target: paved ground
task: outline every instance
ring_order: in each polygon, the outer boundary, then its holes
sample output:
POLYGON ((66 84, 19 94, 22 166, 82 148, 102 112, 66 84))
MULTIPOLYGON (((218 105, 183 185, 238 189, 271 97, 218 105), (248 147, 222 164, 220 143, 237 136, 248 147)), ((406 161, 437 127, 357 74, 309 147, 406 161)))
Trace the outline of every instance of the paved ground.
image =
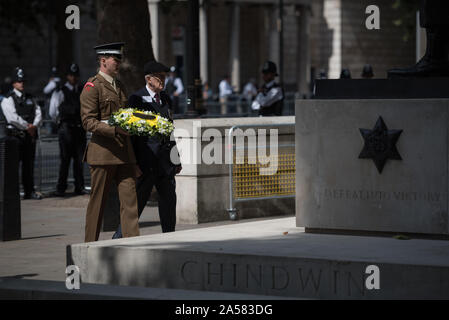
MULTIPOLYGON (((22 231, 22 239, 16 241, 0 242, 0 277, 12 277, 45 280, 65 280, 66 245, 84 242, 85 210, 89 196, 75 196, 63 198, 45 198, 39 201, 33 200, 22 200, 21 205, 22 231)), ((141 235, 161 233, 158 214, 156 207, 146 207, 140 221, 141 235)), ((214 226, 218 225, 233 224, 269 219, 271 218, 261 218, 238 221, 226 221, 194 225, 177 225, 177 230, 181 230, 214 226)), ((101 232, 100 240, 111 239, 113 232, 101 232)))

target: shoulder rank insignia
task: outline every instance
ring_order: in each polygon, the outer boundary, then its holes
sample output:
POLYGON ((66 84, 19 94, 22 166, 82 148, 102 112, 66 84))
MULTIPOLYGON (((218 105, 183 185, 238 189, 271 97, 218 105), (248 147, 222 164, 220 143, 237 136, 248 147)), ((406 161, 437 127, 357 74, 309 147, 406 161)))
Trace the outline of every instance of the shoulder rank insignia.
POLYGON ((85 87, 87 91, 88 90, 89 91, 91 87, 94 87, 94 84, 91 82, 86 82, 86 85, 85 83, 83 90, 85 87))

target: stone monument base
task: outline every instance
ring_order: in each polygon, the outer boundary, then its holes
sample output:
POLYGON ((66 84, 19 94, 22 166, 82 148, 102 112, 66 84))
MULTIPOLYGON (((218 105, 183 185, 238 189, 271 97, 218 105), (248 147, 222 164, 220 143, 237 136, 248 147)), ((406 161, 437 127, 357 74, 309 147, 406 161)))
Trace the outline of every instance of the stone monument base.
POLYGON ((67 264, 80 266, 82 282, 89 283, 239 293, 272 296, 320 299, 449 299, 449 242, 437 240, 398 240, 394 238, 312 234, 305 233, 303 228, 295 228, 295 217, 256 221, 229 225, 123 239, 71 245, 67 247, 67 264), (373 268, 378 270, 377 280, 373 280, 374 275, 373 268), (378 288, 371 286, 377 282, 378 288))
POLYGON ((406 233, 449 237, 448 191, 449 127, 449 99, 389 99, 327 100, 296 100, 296 209, 297 225, 309 229, 359 232, 406 233))

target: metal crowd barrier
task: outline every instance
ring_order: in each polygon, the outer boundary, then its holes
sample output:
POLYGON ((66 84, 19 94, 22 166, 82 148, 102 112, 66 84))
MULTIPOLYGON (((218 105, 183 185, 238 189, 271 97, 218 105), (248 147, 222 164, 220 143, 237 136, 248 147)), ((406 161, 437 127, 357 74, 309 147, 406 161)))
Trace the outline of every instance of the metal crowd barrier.
MULTIPOLYGON (((249 156, 249 149, 246 145, 242 147, 236 147, 234 143, 233 133, 237 128, 266 127, 274 127, 273 123, 268 125, 248 125, 234 126, 229 130, 228 137, 228 147, 230 151, 230 159, 234 159, 229 165, 229 207, 227 210, 231 220, 235 220, 239 217, 234 203, 244 201, 289 198, 295 197, 295 144, 278 144, 278 152, 275 156, 277 163, 277 170, 269 175, 260 175, 260 168, 267 168, 268 164, 262 164, 253 156, 249 156), (237 155, 235 151, 239 149, 243 149, 243 155, 237 155)), ((294 124, 277 124, 274 126, 294 126, 294 124)))
MULTIPOLYGON (((56 190, 57 183, 59 174, 60 158, 59 142, 57 134, 54 134, 50 128, 52 121, 48 120, 44 120, 43 128, 40 129, 39 138, 36 144, 36 154, 34 171, 35 185, 37 191, 44 192, 52 190, 56 190)), ((86 163, 84 163, 83 168, 84 178, 86 187, 90 186, 90 176, 89 169, 86 163)), ((69 190, 74 181, 73 176, 73 159, 69 169, 68 182, 67 180, 69 190)), ((87 136, 89 140, 90 135, 87 136)))

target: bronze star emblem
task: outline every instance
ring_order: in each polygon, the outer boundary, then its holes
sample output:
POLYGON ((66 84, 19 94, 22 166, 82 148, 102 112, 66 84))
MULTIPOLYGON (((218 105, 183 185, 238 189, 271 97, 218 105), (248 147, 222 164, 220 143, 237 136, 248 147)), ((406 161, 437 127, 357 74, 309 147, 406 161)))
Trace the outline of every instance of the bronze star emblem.
POLYGON ((379 173, 381 173, 385 164, 388 159, 397 160, 402 160, 402 159, 396 147, 396 144, 403 130, 389 130, 381 116, 380 115, 373 129, 359 129, 365 143, 363 149, 358 158, 361 159, 372 159, 377 167, 379 173))

